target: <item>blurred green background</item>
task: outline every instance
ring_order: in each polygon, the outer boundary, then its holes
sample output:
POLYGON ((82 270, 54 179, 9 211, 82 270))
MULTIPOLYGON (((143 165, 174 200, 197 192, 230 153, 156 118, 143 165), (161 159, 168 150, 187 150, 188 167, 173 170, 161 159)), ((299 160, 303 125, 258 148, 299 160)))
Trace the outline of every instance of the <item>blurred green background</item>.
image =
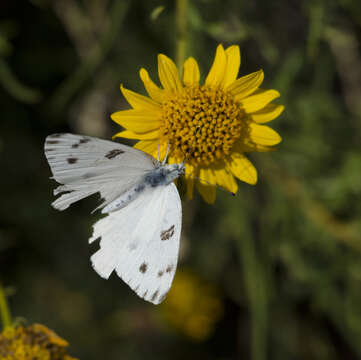
POLYGON ((120 128, 109 119, 109 113, 128 107, 119 90, 120 83, 133 90, 145 93, 138 75, 139 67, 146 67, 156 79, 156 55, 161 52, 174 58, 176 45, 175 2, 128 0, 43 0, 21 1, 1 0, 0 5, 0 151, 1 173, 0 244, 0 280, 6 287, 13 316, 25 318, 26 323, 41 322, 70 342, 70 354, 81 359, 240 359, 361 359, 361 145, 361 2, 357 0, 274 1, 204 0, 190 1, 188 11, 188 35, 187 54, 198 59, 204 76, 211 65, 217 44, 238 44, 242 52, 242 75, 264 68, 265 74, 264 87, 279 89, 286 111, 270 125, 284 138, 277 152, 251 154, 259 172, 259 183, 253 187, 242 183, 236 198, 220 191, 214 207, 207 205, 197 195, 194 201, 185 201, 179 268, 169 298, 158 307, 140 300, 115 274, 106 282, 91 269, 89 257, 97 248, 86 243, 98 215, 89 214, 96 204, 95 198, 86 200, 61 213, 51 208, 53 183, 43 152, 44 137, 55 132, 71 132, 109 138, 120 128))

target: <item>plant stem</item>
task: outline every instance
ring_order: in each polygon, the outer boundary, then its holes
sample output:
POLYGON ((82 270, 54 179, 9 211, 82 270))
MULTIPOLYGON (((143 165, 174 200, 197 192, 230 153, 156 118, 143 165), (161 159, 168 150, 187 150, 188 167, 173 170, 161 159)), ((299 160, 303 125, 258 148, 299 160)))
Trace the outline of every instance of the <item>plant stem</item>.
POLYGON ((243 265, 243 271, 245 279, 245 285, 247 293, 251 315, 251 351, 253 360, 266 360, 266 346, 268 317, 268 296, 262 266, 259 259, 257 259, 256 249, 251 238, 246 236, 245 238, 241 239, 240 249, 243 265))
POLYGON ((186 54, 187 36, 187 20, 188 0, 177 0, 176 5, 176 62, 179 72, 181 72, 183 63, 184 63, 186 54))
POLYGON ((240 222, 241 230, 237 240, 237 244, 238 248, 244 276, 245 289, 247 294, 251 318, 251 360, 265 360, 267 357, 267 345, 268 323, 268 291, 266 283, 266 276, 262 262, 252 238, 252 232, 249 226, 250 218, 244 215, 240 222))
POLYGON ((3 329, 7 328, 7 327, 11 326, 11 319, 10 310, 7 302, 6 297, 2 284, 0 282, 0 317, 3 325, 3 329))
POLYGON ((21 102, 31 104, 39 102, 41 99, 41 95, 39 91, 23 84, 16 77, 8 64, 2 59, 0 59, 0 82, 7 92, 16 99, 21 102))
POLYGON ((79 90, 94 74, 114 45, 118 35, 129 6, 130 2, 129 0, 126 1, 114 1, 110 12, 111 14, 111 24, 106 32, 102 36, 98 43, 94 45, 93 49, 77 68, 61 83, 55 91, 50 100, 50 108, 57 113, 61 113, 79 90))

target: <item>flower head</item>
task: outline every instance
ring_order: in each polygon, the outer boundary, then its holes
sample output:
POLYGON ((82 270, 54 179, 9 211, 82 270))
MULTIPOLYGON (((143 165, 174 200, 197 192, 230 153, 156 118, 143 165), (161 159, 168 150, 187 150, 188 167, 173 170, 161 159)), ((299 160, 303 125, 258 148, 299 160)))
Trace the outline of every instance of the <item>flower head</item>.
POLYGON ((250 184, 257 183, 257 171, 244 154, 253 151, 270 151, 272 145, 278 144, 282 139, 274 130, 262 124, 270 121, 280 115, 284 106, 270 103, 281 95, 275 90, 259 89, 264 77, 262 70, 237 78, 240 64, 240 52, 238 46, 231 46, 224 50, 223 46, 219 44, 213 64, 203 85, 200 84, 200 74, 197 62, 192 57, 187 59, 184 65, 182 82, 172 60, 161 53, 158 57, 158 73, 162 88, 158 87, 150 78, 146 69, 140 69, 140 76, 150 97, 143 96, 121 87, 121 91, 133 109, 120 111, 112 114, 112 119, 126 129, 114 136, 140 140, 135 147, 157 157, 159 144, 162 157, 168 145, 170 150, 169 163, 180 162, 186 158, 187 195, 192 198, 194 183, 202 196, 208 203, 214 203, 216 196, 216 184, 234 193, 238 187, 235 177, 250 184))
POLYGON ((5 329, 0 335, 0 358, 3 360, 31 360, 35 359, 44 360, 77 360, 67 355, 66 350, 68 343, 45 326, 40 324, 34 324, 27 327, 18 326, 14 327, 10 326, 5 328, 5 329))
POLYGON ((165 318, 173 327, 187 336, 197 341, 202 341, 207 339, 212 333, 217 323, 223 315, 223 304, 216 288, 189 270, 180 269, 174 279, 173 285, 165 301, 161 306, 161 310, 165 318))

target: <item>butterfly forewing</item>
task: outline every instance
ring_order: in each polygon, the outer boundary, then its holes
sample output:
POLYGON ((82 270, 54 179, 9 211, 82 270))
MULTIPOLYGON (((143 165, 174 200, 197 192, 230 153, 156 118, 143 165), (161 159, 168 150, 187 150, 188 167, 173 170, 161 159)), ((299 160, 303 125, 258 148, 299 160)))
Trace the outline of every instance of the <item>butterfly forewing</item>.
POLYGON ((68 192, 57 199, 53 204, 56 209, 63 210, 73 203, 97 192, 99 192, 104 200, 102 207, 106 205, 135 184, 137 180, 147 172, 153 169, 156 163, 155 159, 143 152, 121 144, 92 137, 69 134, 55 134, 47 137, 45 144, 45 153, 53 174, 54 179, 63 185, 58 187, 54 192, 56 195, 63 192, 68 192))

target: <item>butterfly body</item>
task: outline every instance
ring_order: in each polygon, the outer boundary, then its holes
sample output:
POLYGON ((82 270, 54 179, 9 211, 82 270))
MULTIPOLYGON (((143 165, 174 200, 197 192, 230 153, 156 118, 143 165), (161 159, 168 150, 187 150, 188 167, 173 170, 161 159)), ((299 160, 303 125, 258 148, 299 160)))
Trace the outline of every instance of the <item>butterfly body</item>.
POLYGON ((64 210, 73 203, 98 192, 104 202, 98 207, 105 216, 96 222, 93 227, 93 234, 88 242, 99 241, 99 250, 91 256, 92 266, 101 277, 108 278, 114 270, 140 297, 155 304, 160 303, 165 297, 171 285, 177 265, 181 227, 181 204, 178 192, 172 181, 184 173, 184 164, 170 164, 161 163, 143 152, 121 144, 86 136, 67 134, 55 134, 47 137, 45 144, 45 152, 55 180, 61 184, 53 193, 62 195, 51 204, 58 210, 64 210))
POLYGON ((109 204, 103 208, 101 212, 104 214, 112 212, 120 209, 126 206, 131 202, 135 200, 146 188, 144 181, 138 184, 137 184, 128 190, 128 191, 121 195, 109 204))
POLYGON ((147 174, 144 179, 144 183, 152 187, 168 185, 181 175, 184 173, 184 163, 174 164, 169 165, 165 164, 162 164, 157 168, 147 174))
POLYGON ((109 213, 115 211, 124 207, 134 200, 150 187, 154 188, 158 186, 167 186, 184 173, 184 163, 176 164, 170 164, 172 165, 158 163, 160 164, 156 168, 145 175, 143 179, 129 190, 120 196, 108 205, 102 209, 102 213, 109 213))

